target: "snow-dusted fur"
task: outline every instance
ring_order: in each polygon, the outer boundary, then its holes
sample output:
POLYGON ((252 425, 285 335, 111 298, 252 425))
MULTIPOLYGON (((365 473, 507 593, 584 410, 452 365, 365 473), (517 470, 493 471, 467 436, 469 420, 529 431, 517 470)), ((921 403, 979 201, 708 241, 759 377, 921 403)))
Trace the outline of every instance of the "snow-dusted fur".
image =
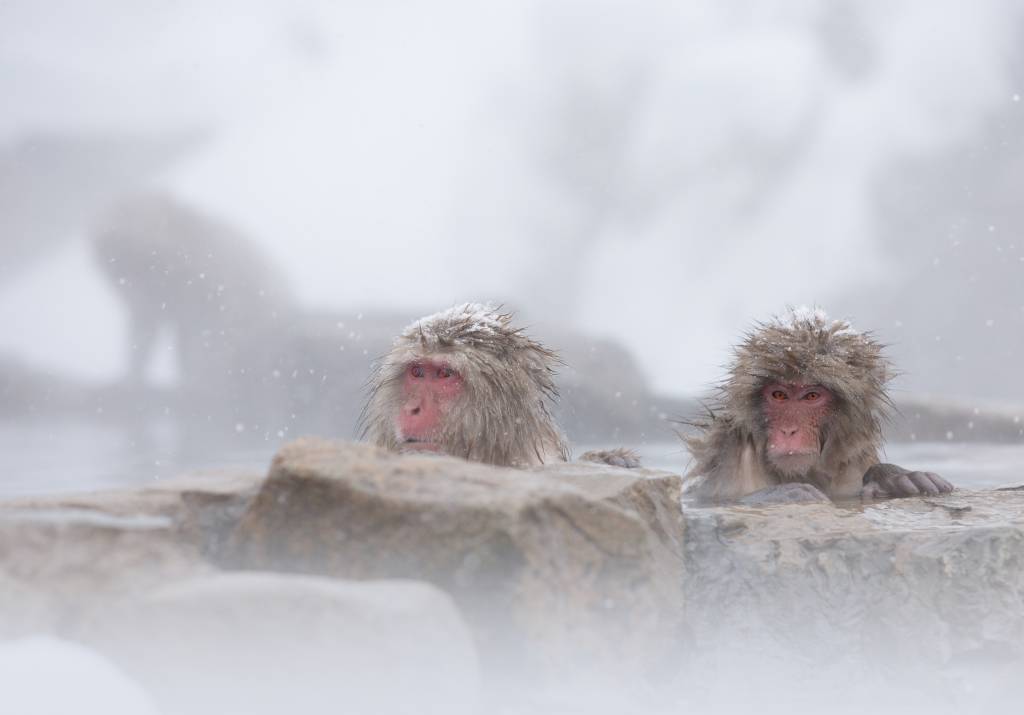
POLYGON ((522 329, 512 326, 512 315, 488 305, 467 303, 415 321, 400 334, 389 353, 377 364, 371 377, 369 398, 362 415, 363 438, 394 451, 399 448, 394 421, 401 404, 400 387, 407 365, 416 360, 443 360, 461 375, 464 381, 463 394, 455 401, 438 442, 446 454, 500 466, 528 467, 568 459, 569 451, 565 438, 552 417, 551 408, 558 395, 553 378, 558 355, 524 335, 522 329))
POLYGON ((691 489, 700 496, 712 499, 733 499, 758 490, 787 482, 808 482, 831 496, 853 496, 860 493, 864 472, 878 462, 882 439, 881 426, 891 406, 885 386, 894 374, 881 346, 870 334, 856 332, 847 321, 829 320, 822 310, 795 309, 786 316, 758 325, 736 349, 729 375, 709 409, 709 418, 697 424, 698 433, 684 438, 695 461, 687 476, 699 478, 691 489), (770 382, 824 385, 834 393, 833 414, 821 428, 822 453, 817 463, 807 474, 787 475, 774 468, 764 455, 768 428, 761 408, 763 387, 770 382))

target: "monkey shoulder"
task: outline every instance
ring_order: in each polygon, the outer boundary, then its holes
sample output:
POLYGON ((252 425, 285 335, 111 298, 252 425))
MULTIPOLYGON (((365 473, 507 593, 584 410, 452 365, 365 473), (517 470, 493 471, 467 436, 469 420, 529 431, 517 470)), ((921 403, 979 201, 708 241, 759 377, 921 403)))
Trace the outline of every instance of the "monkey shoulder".
POLYGON ((683 440, 692 456, 699 461, 706 456, 712 456, 731 442, 743 440, 735 422, 731 416, 719 413, 705 420, 689 423, 695 430, 683 435, 683 440))
POLYGON ((700 444, 689 446, 694 463, 686 475, 691 484, 686 491, 702 499, 717 501, 733 501, 767 488, 775 486, 779 483, 765 467, 759 454, 754 437, 750 432, 734 422, 722 420, 713 425, 700 444))
POLYGON ((707 422, 698 425, 698 431, 684 437, 685 444, 693 460, 693 466, 687 473, 694 476, 712 474, 722 468, 732 469, 739 466, 732 461, 740 462, 740 456, 754 449, 753 436, 730 416, 719 414, 707 422))

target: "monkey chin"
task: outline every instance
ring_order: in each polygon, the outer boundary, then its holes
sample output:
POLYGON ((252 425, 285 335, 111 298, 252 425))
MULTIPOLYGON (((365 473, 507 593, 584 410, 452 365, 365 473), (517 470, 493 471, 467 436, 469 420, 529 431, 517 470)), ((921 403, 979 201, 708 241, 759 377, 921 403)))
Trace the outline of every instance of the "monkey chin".
POLYGON ((786 477, 802 477, 808 474, 819 460, 819 453, 814 451, 802 451, 796 452, 768 453, 768 460, 774 470, 786 477))

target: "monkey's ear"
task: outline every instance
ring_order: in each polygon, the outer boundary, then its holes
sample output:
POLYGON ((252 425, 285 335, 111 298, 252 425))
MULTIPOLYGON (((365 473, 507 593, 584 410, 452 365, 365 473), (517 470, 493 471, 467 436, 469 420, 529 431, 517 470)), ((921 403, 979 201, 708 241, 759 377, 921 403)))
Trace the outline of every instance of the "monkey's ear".
POLYGON ((580 456, 579 461, 586 461, 605 464, 625 468, 638 468, 642 466, 640 457, 638 452, 622 447, 609 450, 595 450, 589 451, 580 456))

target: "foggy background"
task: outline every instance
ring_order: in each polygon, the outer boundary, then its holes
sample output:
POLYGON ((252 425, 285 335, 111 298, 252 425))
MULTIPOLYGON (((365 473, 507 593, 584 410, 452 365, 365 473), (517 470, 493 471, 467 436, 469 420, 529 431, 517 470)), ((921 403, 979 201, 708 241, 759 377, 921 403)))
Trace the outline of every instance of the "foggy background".
POLYGON ((419 316, 467 301, 501 302, 564 356, 562 420, 574 442, 646 444, 677 472, 687 461, 667 419, 690 415, 721 373, 741 332, 791 305, 816 304, 883 339, 902 372, 895 394, 904 416, 893 437, 942 443, 943 458, 982 465, 995 447, 955 448, 968 442, 1021 443, 1024 338, 1024 9, 1012 0, 853 2, 718 0, 678 2, 513 1, 352 2, 90 0, 72 3, 14 1, 0 4, 0 267, 0 439, 7 491, 33 491, 126 482, 187 468, 263 460, 284 440, 309 432, 352 438, 369 364, 396 331, 419 316), (97 253, 93 242, 111 204, 142 192, 171 199, 234 237, 226 262, 207 270, 173 249, 135 268, 97 253), (165 260, 178 261, 159 320, 199 326, 224 304, 211 296, 257 288, 277 295, 265 314, 238 308, 214 329, 225 339, 187 373, 174 332, 163 321, 141 383, 125 384, 135 345, 122 288, 149 282, 165 260), (250 261, 268 268, 254 281, 250 261))

